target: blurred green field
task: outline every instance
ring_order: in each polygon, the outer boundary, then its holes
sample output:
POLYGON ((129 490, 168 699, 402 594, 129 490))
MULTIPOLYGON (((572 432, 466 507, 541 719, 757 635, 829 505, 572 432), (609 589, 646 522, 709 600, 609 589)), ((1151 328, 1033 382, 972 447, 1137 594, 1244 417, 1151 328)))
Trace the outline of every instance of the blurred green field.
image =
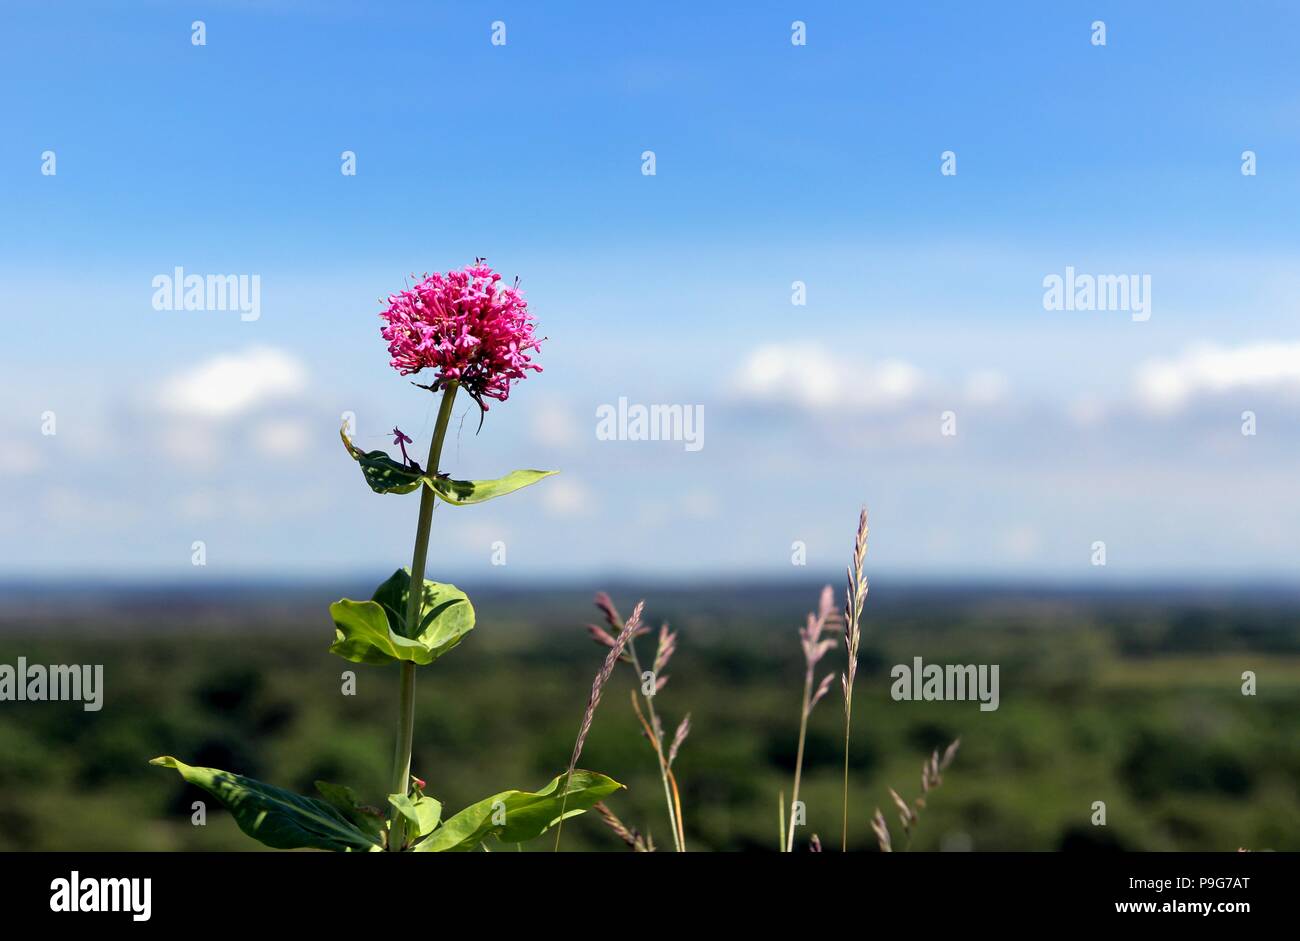
MULTIPOLYGON (((927 753, 961 735, 961 752, 921 818, 913 849, 1040 850, 1083 849, 1172 850, 1300 849, 1300 607, 1292 597, 939 590, 872 583, 859 677, 852 750, 851 843, 855 849, 876 849, 867 819, 878 805, 894 823, 886 787, 914 797, 927 753), (1000 664, 1001 707, 986 714, 974 702, 914 703, 890 700, 888 668, 918 655, 927 662, 1000 664), (1241 671, 1257 672, 1258 696, 1241 695, 1241 671), (1106 801, 1107 827, 1091 826, 1092 803, 1106 801)), ((0 703, 0 850, 244 850, 257 848, 211 799, 207 827, 190 825, 191 802, 206 796, 146 761, 160 754, 243 773, 311 794, 316 778, 347 784, 380 805, 389 769, 396 704, 396 670, 347 664, 326 653, 333 632, 325 608, 340 590, 239 592, 232 600, 176 592, 111 594, 90 599, 10 598, 0 610, 0 663, 101 663, 105 672, 105 708, 95 714, 74 703, 0 703), (357 696, 340 694, 344 669, 358 673, 357 696)), ((677 763, 689 849, 775 850, 778 792, 791 786, 803 670, 795 630, 817 599, 817 586, 627 589, 611 592, 624 612, 644 593, 651 623, 667 620, 682 633, 669 684, 655 701, 669 733, 689 710, 693 729, 677 763)), ((536 788, 564 769, 602 650, 587 638, 582 625, 597 618, 586 590, 484 594, 464 585, 476 599, 480 625, 458 649, 419 674, 414 770, 450 812, 506 787, 536 788)), ((581 763, 629 785, 608 802, 621 817, 671 847, 654 760, 630 708, 631 672, 620 668, 603 701, 581 763)), ((809 733, 803 795, 809 811, 798 845, 814 832, 839 845, 842 718, 837 686, 816 711, 809 733)), ((624 850, 595 819, 581 818, 564 827, 568 849, 624 850)), ((840 670, 838 650, 822 668, 840 670)))

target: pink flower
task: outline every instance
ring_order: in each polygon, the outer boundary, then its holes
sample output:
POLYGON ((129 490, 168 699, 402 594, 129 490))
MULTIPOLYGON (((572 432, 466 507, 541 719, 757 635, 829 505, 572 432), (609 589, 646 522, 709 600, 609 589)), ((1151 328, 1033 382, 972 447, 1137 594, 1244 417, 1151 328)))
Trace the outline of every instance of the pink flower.
POLYGON ((409 457, 406 451, 405 445, 413 442, 410 437, 401 432, 399 428, 395 427, 392 431, 394 438, 394 444, 400 447, 404 462, 408 464, 415 464, 409 457))
POLYGON ((501 276, 479 258, 475 263, 457 271, 428 275, 412 288, 388 297, 389 307, 379 315, 387 322, 380 332, 389 345, 392 366, 405 376, 429 367, 438 373, 430 388, 440 389, 453 380, 466 389, 486 412, 485 397, 506 401, 511 383, 525 377, 527 369, 540 372, 542 367, 532 364, 529 351, 540 351, 540 342, 534 335, 534 323, 519 286, 498 286, 501 276))

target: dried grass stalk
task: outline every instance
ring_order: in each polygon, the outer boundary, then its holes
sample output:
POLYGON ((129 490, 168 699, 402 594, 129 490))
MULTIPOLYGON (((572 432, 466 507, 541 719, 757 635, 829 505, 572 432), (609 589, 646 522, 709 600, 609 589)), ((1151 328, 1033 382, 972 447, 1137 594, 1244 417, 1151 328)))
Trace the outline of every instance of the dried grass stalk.
POLYGON ((631 617, 616 638, 600 670, 594 679, 565 778, 560 816, 557 824, 555 850, 559 849, 569 784, 594 719, 594 715, 604 689, 626 645, 639 627, 644 601, 637 604, 631 617))
MULTIPOLYGON (((898 810, 904 834, 907 838, 906 849, 910 847, 921 811, 927 806, 926 795, 941 786, 943 782, 942 774, 952 762, 959 748, 961 739, 957 738, 940 754, 936 748, 922 767, 921 778, 922 795, 914 799, 910 804, 891 788, 887 789, 898 810)), ((884 817, 878 807, 871 823, 882 851, 891 851, 889 833, 884 817)))
MULTIPOLYGON (((637 701, 637 691, 632 693, 632 703, 645 735, 655 752, 663 785, 667 810, 675 849, 680 852, 685 850, 684 829, 681 814, 680 792, 671 769, 671 763, 682 741, 675 741, 672 757, 665 753, 663 727, 653 703, 653 696, 661 691, 670 678, 662 672, 675 652, 677 643, 677 634, 669 630, 667 625, 662 625, 653 664, 654 694, 641 693, 649 719, 648 723, 637 701)), ((602 613, 607 627, 587 626, 595 641, 608 645, 624 628, 618 611, 607 593, 599 592, 595 598, 595 604, 602 613)), ((642 690, 642 670, 635 643, 635 639, 651 632, 649 627, 638 625, 619 658, 633 669, 638 690, 642 690)))
POLYGON ((690 713, 687 713, 679 725, 675 733, 668 755, 668 763, 670 767, 675 762, 679 749, 686 739, 690 731, 690 713))
POLYGON ((878 844, 881 852, 892 852, 892 844, 890 834, 884 817, 880 809, 877 807, 871 822, 872 828, 877 838, 878 844))
POLYGON ((625 825, 608 807, 604 802, 598 802, 592 806, 598 813, 602 821, 622 840, 632 849, 637 852, 654 852, 653 841, 647 837, 643 837, 638 831, 625 825))
POLYGON ((853 689, 856 673, 861 632, 860 617, 867 593, 867 582, 863 573, 864 562, 867 549, 868 519, 866 507, 861 509, 855 540, 853 562, 848 571, 848 581, 844 619, 844 638, 847 662, 845 671, 841 675, 844 704, 844 722, 845 726, 844 749, 842 851, 847 851, 849 745, 850 741, 853 689))
POLYGON ((805 625, 798 632, 805 663, 805 671, 798 742, 788 830, 784 830, 783 852, 792 852, 795 822, 795 806, 799 799, 802 769, 808 721, 814 707, 825 696, 833 682, 834 673, 827 673, 814 689, 813 685, 816 666, 825 655, 838 644, 834 638, 822 638, 823 631, 838 625, 838 614, 835 609, 833 589, 828 585, 823 588, 816 613, 808 613, 805 625))

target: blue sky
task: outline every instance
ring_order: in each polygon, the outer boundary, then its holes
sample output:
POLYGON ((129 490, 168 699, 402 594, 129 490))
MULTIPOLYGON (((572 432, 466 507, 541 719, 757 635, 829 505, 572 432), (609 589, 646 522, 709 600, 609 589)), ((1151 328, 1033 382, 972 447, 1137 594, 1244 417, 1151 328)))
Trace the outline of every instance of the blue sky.
POLYGON ((792 574, 791 543, 805 543, 809 568, 840 569, 860 502, 873 509, 872 557, 879 569, 921 576, 1029 576, 1099 581, 1149 577, 1295 577, 1300 514, 1293 492, 1300 410, 1297 247, 1300 185, 1300 10, 1287 3, 728 3, 720 4, 8 3, 0 13, 0 306, 4 319, 0 572, 192 577, 191 542, 207 543, 207 574, 299 574, 393 568, 408 556, 415 501, 369 495, 333 437, 342 411, 356 412, 361 444, 380 448, 394 423, 427 442, 435 405, 390 371, 374 313, 409 272, 457 267, 479 254, 523 283, 548 341, 534 376, 474 435, 471 415, 447 456, 456 476, 491 477, 517 466, 559 467, 562 476, 490 506, 438 510, 446 569, 485 577, 792 574), (596 441, 595 408, 619 400, 704 406, 706 447, 692 454, 675 442, 596 441), (188 272, 258 274, 262 314, 153 310, 151 279, 180 265, 188 272), (1081 272, 1150 275, 1153 315, 1043 309, 1043 278, 1071 266, 1081 272), (1107 542, 1107 567, 1089 565, 1094 540, 1107 542), (507 566, 489 566, 494 541, 507 544, 507 566), (1240 434, 1242 411, 1257 413, 1258 434, 1240 434), (942 412, 956 413, 958 434, 940 436, 942 412), (806 22, 807 45, 790 44, 792 21, 806 22), (342 151, 356 152, 357 175, 340 174, 342 151), (1258 175, 1241 174, 1243 150, 1256 152, 1258 175), (1093 21, 1106 22, 1106 46, 1090 43, 1093 21), (205 22, 207 45, 191 45, 193 20, 205 22), (791 304, 793 281, 806 283, 807 306, 791 304), (656 175, 642 175, 642 151, 656 152, 656 175), (956 153, 956 176, 939 172, 945 150, 956 153), (56 153, 57 174, 41 174, 43 152, 56 153), (489 42, 496 20, 506 23, 506 45, 489 42))

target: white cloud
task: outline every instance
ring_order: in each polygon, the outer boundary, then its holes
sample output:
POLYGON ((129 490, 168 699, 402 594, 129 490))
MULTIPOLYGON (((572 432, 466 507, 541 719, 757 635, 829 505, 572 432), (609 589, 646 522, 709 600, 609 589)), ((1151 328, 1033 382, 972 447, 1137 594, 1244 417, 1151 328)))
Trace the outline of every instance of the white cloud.
POLYGON ((1300 390, 1300 343, 1271 341, 1232 348, 1204 344, 1193 347, 1177 358, 1146 361, 1137 370, 1137 393, 1141 404, 1155 412, 1167 413, 1177 411, 1198 395, 1219 394, 1240 390, 1300 390))
POLYGON ((40 469, 43 465, 41 454, 37 448, 27 443, 19 441, 10 443, 0 449, 0 476, 26 476, 40 469))
POLYGON ((218 355, 165 380, 157 392, 157 407, 178 416, 220 419, 230 418, 275 399, 296 395, 306 387, 307 371, 299 361, 278 350, 256 346, 241 353, 218 355))
POLYGON ((1005 399, 1009 390, 1009 381, 1003 373, 988 368, 972 373, 968 378, 965 389, 966 398, 974 405, 996 405, 1005 399))
POLYGON ((308 448, 311 442, 312 434, 310 427, 303 421, 286 419, 265 421, 259 424, 253 433, 253 442, 258 451, 270 457, 288 457, 300 454, 308 448))
POLYGON ((124 499, 119 499, 109 496, 89 496, 75 487, 57 484, 47 489, 39 495, 39 504, 42 511, 42 523, 71 527, 79 530, 83 527, 94 526, 117 527, 132 525, 147 517, 137 506, 124 499))
POLYGON ((712 491, 697 489, 685 491, 682 497, 680 508, 684 517, 703 520, 716 518, 719 514, 719 507, 716 495, 712 491))
POLYGON ((168 427, 162 430, 158 446, 177 465, 190 469, 208 467, 218 460, 223 450, 223 437, 211 422, 205 421, 167 423, 168 427))
POLYGON ((559 475, 539 484, 543 488, 542 501, 543 507, 548 514, 559 517, 571 517, 585 515, 589 510, 592 498, 588 488, 576 479, 563 475, 559 475))
POLYGON ((484 562, 490 561, 495 550, 496 543, 502 543, 506 550, 506 563, 510 560, 509 551, 515 540, 514 532, 510 528, 499 521, 473 520, 466 516, 459 516, 445 525, 444 531, 451 540, 472 558, 484 562))
POLYGON ((174 502, 174 507, 177 514, 187 521, 206 521, 219 517, 222 507, 219 499, 212 491, 204 489, 191 491, 180 495, 174 502))
POLYGON ((719 518, 720 510, 718 498, 711 490, 692 488, 671 499, 653 499, 641 501, 637 506, 636 525, 653 528, 670 526, 682 521, 701 522, 719 518))
POLYGON ((563 447, 573 444, 579 437, 579 426, 571 409, 559 403, 551 401, 539 403, 530 422, 530 433, 533 440, 542 445, 552 447, 563 447))
POLYGON ((818 344, 767 344, 751 352, 732 379, 732 391, 743 400, 776 404, 794 404, 811 409, 846 407, 886 409, 902 405, 914 398, 922 383, 922 375, 915 366, 899 360, 886 360, 871 364, 863 359, 837 356, 818 344))
POLYGON ((1023 560, 1031 558, 1038 550, 1041 544, 1041 535, 1035 527, 1025 524, 1020 524, 1002 532, 998 539, 998 545, 1006 555, 1014 559, 1023 560))
POLYGON ((1106 419, 1108 411, 1108 404, 1096 396, 1088 395, 1073 398, 1066 406, 1066 413, 1070 420, 1079 426, 1086 427, 1097 426, 1106 419))

